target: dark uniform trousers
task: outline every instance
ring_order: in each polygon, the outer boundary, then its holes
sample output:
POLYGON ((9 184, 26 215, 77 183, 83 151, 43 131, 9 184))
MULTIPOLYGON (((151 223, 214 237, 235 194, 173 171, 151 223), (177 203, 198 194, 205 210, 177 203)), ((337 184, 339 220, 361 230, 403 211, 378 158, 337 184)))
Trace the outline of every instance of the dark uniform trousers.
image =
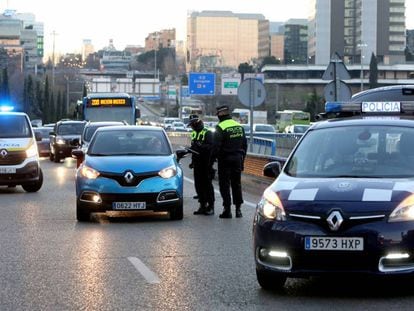
POLYGON ((236 207, 241 205, 243 203, 242 194, 241 179, 241 175, 243 163, 243 156, 240 154, 233 155, 228 155, 222 158, 218 158, 218 173, 220 194, 221 194, 223 201, 223 207, 231 207, 231 197, 233 197, 233 203, 236 207))
POLYGON ((212 182, 213 175, 212 172, 213 170, 210 164, 200 161, 193 161, 194 179, 195 188, 196 192, 199 197, 199 201, 202 205, 206 203, 210 206, 214 205, 215 198, 214 193, 214 188, 212 182))

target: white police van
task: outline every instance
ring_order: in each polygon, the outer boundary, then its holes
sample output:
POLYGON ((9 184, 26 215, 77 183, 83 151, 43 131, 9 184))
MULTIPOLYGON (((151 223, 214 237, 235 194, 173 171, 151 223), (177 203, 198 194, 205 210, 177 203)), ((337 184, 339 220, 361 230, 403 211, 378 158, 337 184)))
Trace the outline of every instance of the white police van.
POLYGON ((39 155, 36 141, 41 139, 40 135, 35 134, 32 128, 29 117, 25 113, 19 112, 13 112, 11 108, 7 107, 0 107, 0 186, 14 187, 20 184, 26 192, 36 192, 41 188, 43 181, 43 175, 39 163, 39 155))

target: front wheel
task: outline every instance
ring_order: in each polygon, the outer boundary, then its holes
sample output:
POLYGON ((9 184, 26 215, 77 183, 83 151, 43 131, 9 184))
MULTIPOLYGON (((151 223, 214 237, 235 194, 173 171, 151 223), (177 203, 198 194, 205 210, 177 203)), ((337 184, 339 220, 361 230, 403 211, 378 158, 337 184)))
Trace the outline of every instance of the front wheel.
POLYGON ((282 289, 286 281, 287 277, 280 274, 262 270, 260 270, 256 268, 256 272, 257 280, 259 284, 263 289, 268 290, 278 290, 282 289))
POLYGON ((180 205, 176 207, 172 210, 170 212, 170 220, 182 220, 183 218, 183 204, 181 203, 180 205))
POLYGON ((42 187, 43 181, 43 174, 41 169, 39 167, 39 179, 36 181, 32 183, 23 184, 22 187, 26 192, 37 192, 42 187))
POLYGON ((78 201, 76 205, 76 217, 79 222, 85 222, 90 220, 90 211, 82 206, 82 204, 78 201))

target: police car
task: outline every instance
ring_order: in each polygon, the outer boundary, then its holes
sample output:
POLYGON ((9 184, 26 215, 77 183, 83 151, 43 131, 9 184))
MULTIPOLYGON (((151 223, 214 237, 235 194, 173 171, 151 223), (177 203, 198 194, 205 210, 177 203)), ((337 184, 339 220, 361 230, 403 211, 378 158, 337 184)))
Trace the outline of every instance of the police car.
POLYGON ((395 86, 370 90, 356 95, 347 103, 326 103, 322 121, 314 123, 300 140, 282 167, 277 161, 265 167, 265 174, 278 176, 272 185, 265 190, 256 210, 253 227, 254 255, 258 282, 265 289, 282 287, 288 277, 308 277, 313 275, 355 273, 378 275, 414 274, 414 86, 395 86))
POLYGON ((12 106, 6 106, 2 105, 0 108, 0 186, 15 187, 20 184, 24 190, 28 192, 37 192, 41 187, 43 183, 43 174, 40 166, 37 142, 41 140, 40 133, 35 133, 31 125, 30 120, 27 114, 20 112, 14 112, 12 106))

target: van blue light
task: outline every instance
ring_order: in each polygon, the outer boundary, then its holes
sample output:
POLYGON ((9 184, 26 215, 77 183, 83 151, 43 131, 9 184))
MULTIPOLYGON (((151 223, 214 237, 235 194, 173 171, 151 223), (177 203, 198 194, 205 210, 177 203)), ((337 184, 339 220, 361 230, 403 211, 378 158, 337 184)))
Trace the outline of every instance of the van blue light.
POLYGON ((1 106, 0 107, 0 111, 3 112, 9 112, 14 110, 14 107, 13 106, 3 105, 1 106))

